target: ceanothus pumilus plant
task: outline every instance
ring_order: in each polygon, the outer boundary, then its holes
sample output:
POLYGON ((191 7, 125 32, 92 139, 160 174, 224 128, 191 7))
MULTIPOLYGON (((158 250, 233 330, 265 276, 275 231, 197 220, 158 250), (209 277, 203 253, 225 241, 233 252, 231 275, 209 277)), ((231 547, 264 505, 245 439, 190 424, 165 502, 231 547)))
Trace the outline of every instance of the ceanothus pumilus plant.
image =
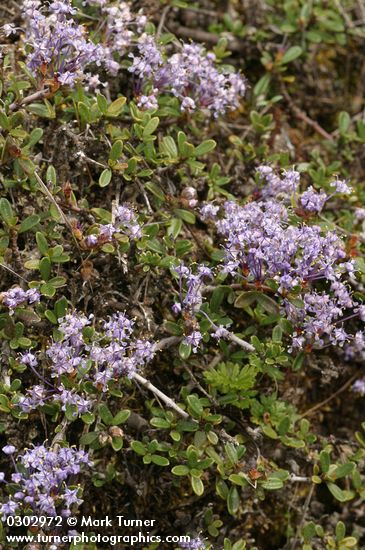
POLYGON ((362 257, 365 235, 361 165, 364 136, 363 119, 352 94, 360 73, 341 61, 348 49, 355 58, 362 16, 351 1, 339 11, 330 3, 301 4, 278 2, 274 11, 267 1, 252 8, 228 1, 224 15, 211 4, 203 7, 182 2, 122 2, 115 0, 29 0, 0 7, 2 38, 0 62, 0 267, 3 276, 0 298, 1 371, 0 376, 0 472, 1 514, 7 535, 14 515, 98 516, 104 514, 156 519, 163 535, 191 533, 190 541, 176 542, 177 548, 239 550, 274 545, 291 548, 356 547, 357 532, 347 536, 344 528, 356 523, 347 502, 354 501, 360 510, 364 497, 365 438, 357 424, 365 391, 362 365, 365 357, 364 306, 365 264, 362 257), (345 65, 348 70, 348 112, 335 113, 345 65), (323 85, 322 74, 331 65, 328 81, 335 75, 336 87, 323 85), (336 526, 328 518, 335 513, 342 517, 336 526), (314 79, 311 66, 322 67, 314 79), (341 62, 331 63, 334 50, 341 62))

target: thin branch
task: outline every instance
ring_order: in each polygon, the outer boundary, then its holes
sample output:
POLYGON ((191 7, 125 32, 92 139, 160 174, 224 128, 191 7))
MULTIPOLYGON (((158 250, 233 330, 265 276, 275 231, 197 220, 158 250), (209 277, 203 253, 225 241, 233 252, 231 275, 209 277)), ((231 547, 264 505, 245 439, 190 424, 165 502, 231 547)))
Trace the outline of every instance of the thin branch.
MULTIPOLYGON (((180 37, 189 38, 194 39, 192 40, 210 44, 217 44, 221 36, 199 29, 195 29, 182 26, 172 28, 172 33, 180 37)), ((245 43, 243 41, 233 38, 230 36, 223 35, 223 38, 226 38, 228 42, 228 49, 232 51, 243 52, 245 47, 245 43)))
MULTIPOLYGON (((225 338, 238 345, 247 351, 251 352, 255 352, 255 347, 249 343, 240 338, 226 329, 225 328, 226 333, 224 337, 225 338)), ((219 328, 209 317, 205 312, 201 310, 200 313, 201 313, 208 319, 211 324, 212 327, 216 330, 220 329, 219 328)))
POLYGON ((350 379, 338 390, 326 399, 323 401, 317 404, 306 411, 301 415, 301 418, 310 415, 314 412, 320 409, 325 405, 331 401, 336 397, 346 390, 359 375, 359 372, 356 372, 356 373, 352 375, 350 379))
POLYGON ((331 134, 328 133, 325 129, 321 127, 319 123, 313 120, 303 111, 297 106, 295 104, 286 90, 282 86, 282 93, 286 100, 293 113, 296 117, 304 122, 309 126, 313 128, 316 132, 327 140, 333 142, 334 140, 331 134))
POLYGON ((302 476, 298 476, 294 474, 290 474, 289 479, 289 481, 296 482, 311 482, 311 478, 310 477, 302 476))
POLYGON ((21 279, 26 282, 28 282, 25 278, 9 267, 4 264, 0 263, 0 266, 5 269, 7 270, 21 279))
POLYGON ((54 205, 59 213, 62 219, 69 229, 70 229, 72 236, 79 251, 80 253, 80 249, 79 244, 75 236, 73 228, 68 219, 51 193, 40 177, 36 171, 35 170, 34 174, 41 188, 44 193, 54 205))
POLYGON ((20 100, 21 101, 13 102, 9 107, 9 111, 13 111, 19 108, 24 105, 28 104, 39 99, 42 99, 46 97, 50 92, 51 91, 47 88, 38 91, 20 100))
POLYGON ((155 344, 155 350, 159 351, 173 346, 174 345, 179 343, 182 341, 183 337, 173 336, 169 337, 168 337, 161 340, 155 344))
POLYGON ((169 11, 171 6, 167 5, 165 7, 162 12, 161 19, 160 19, 156 34, 156 37, 159 38, 163 29, 165 23, 166 17, 169 11))
POLYGON ((178 406, 174 401, 141 375, 135 372, 132 377, 132 378, 137 381, 142 385, 153 393, 158 397, 170 408, 174 410, 181 416, 187 420, 189 418, 189 414, 178 406))
POLYGON ((296 544, 303 525, 305 520, 306 516, 313 494, 315 488, 315 484, 312 484, 309 491, 304 504, 303 511, 301 515, 301 520, 297 528, 294 540, 293 541, 291 546, 291 550, 295 550, 296 544))
MULTIPOLYGON (((228 331, 227 338, 229 340, 234 343, 235 343, 247 351, 251 352, 255 352, 255 350, 254 346, 243 340, 235 335, 235 334, 228 331)), ((218 325, 215 325, 215 328, 218 329, 218 325)))

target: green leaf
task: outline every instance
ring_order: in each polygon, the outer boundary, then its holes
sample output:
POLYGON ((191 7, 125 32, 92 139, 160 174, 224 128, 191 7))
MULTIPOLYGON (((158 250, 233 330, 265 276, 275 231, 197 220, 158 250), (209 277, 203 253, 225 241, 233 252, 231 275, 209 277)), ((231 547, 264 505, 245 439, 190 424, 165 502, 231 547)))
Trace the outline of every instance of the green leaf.
POLYGON ((113 425, 114 421, 114 418, 108 407, 104 404, 100 404, 98 410, 99 414, 104 424, 109 425, 113 425))
POLYGON ((274 429, 271 426, 267 425, 266 425, 262 427, 262 429, 263 433, 268 437, 272 439, 278 439, 278 435, 274 429))
POLYGON ((143 138, 145 138, 149 136, 154 133, 158 126, 160 121, 158 117, 153 117, 146 125, 143 130, 143 138))
POLYGON ((264 489, 269 490, 276 490, 281 489, 284 485, 282 480, 276 477, 270 477, 265 481, 263 481, 261 485, 264 489))
POLYGON ((345 524, 341 521, 339 521, 336 526, 336 530, 335 530, 337 542, 338 540, 339 542, 344 538, 346 533, 346 529, 345 524))
POLYGON ((44 281, 48 281, 49 278, 51 273, 51 263, 48 257, 44 257, 40 260, 39 265, 39 270, 44 281))
POLYGON ((90 210, 103 222, 107 223, 111 223, 112 219, 112 216, 111 212, 105 209, 101 208, 94 208, 90 210))
POLYGON ((112 171, 109 169, 104 169, 99 178, 99 185, 100 187, 104 187, 108 186, 111 180, 112 176, 112 171))
POLYGON ((165 136, 162 140, 159 146, 159 149, 161 153, 166 155, 167 156, 171 159, 177 159, 178 155, 178 150, 176 144, 174 140, 171 136, 165 136))
POLYGON ((39 249, 42 255, 47 255, 48 251, 49 250, 47 241, 43 233, 39 232, 37 232, 36 235, 36 241, 39 249))
POLYGON ((32 103, 26 106, 26 109, 32 113, 43 118, 45 118, 54 119, 56 116, 56 112, 54 106, 47 100, 45 100, 43 104, 41 103, 32 103))
POLYGON ((85 445, 90 445, 95 442, 98 438, 98 432, 90 432, 81 436, 80 440, 80 444, 85 445))
POLYGON ((186 399, 190 409, 194 416, 200 417, 202 415, 203 411, 203 407, 200 402, 199 398, 195 395, 188 395, 186 399))
POLYGON ((256 84, 253 90, 255 96, 265 95, 268 91, 271 80, 271 75, 269 74, 265 74, 256 84))
POLYGON ((107 116, 114 117, 118 116, 122 111, 124 105, 126 101, 126 97, 119 97, 108 106, 106 113, 107 116))
POLYGON ((280 325, 276 325, 273 330, 272 333, 272 340, 275 342, 281 342, 282 340, 283 331, 280 325))
POLYGON ((86 424, 90 425, 94 423, 95 421, 95 416, 93 413, 89 412, 84 414, 81 417, 82 421, 86 424))
POLYGON ((160 200, 163 201, 165 201, 165 195, 163 191, 159 186, 159 185, 154 182, 148 182, 143 185, 148 189, 148 190, 160 200))
POLYGON ((159 456, 161 455, 152 454, 152 462, 157 465, 160 466, 167 466, 170 464, 169 460, 165 457, 159 456))
POLYGON ((237 464, 239 460, 236 447, 232 444, 231 443, 227 443, 224 447, 228 457, 232 465, 233 465, 237 464))
POLYGON ((38 224, 40 221, 40 216, 33 214, 24 219, 21 223, 19 229, 19 234, 28 231, 38 224))
POLYGON ((11 226, 9 227, 13 226, 17 223, 17 219, 14 213, 12 207, 9 201, 5 198, 1 198, 0 201, 0 215, 6 225, 11 226))
POLYGON ((216 146, 216 142, 211 139, 203 141, 200 145, 198 145, 195 149, 195 156, 201 156, 206 154, 213 150, 216 146))
POLYGON ((293 367, 292 367, 294 371, 300 370, 305 358, 305 354, 304 352, 300 352, 296 357, 293 363, 293 367))
POLYGON ((44 132, 43 129, 39 128, 34 128, 29 137, 29 139, 27 145, 30 148, 34 146, 42 137, 44 132))
POLYGON ((355 497, 355 492, 353 491, 343 490, 335 484, 331 482, 327 482, 327 486, 329 490, 336 500, 340 501, 341 502, 345 502, 351 500, 355 497))
POLYGON ((204 491, 204 486, 200 478, 193 476, 191 476, 191 485, 193 490, 195 494, 199 496, 203 495, 204 491))
POLYGON ((257 291, 246 291, 248 292, 243 292, 238 295, 234 303, 234 307, 239 308, 244 308, 248 307, 252 304, 257 301, 257 297, 258 293, 257 291))
POLYGON ((161 429, 168 429, 171 427, 170 422, 163 418, 155 417, 154 417, 150 420, 150 424, 155 427, 161 429))
POLYGON ((51 323, 56 325, 58 321, 56 316, 53 311, 49 310, 46 310, 44 314, 45 316, 51 323))
POLYGON ((97 104, 100 110, 103 114, 107 113, 108 105, 108 104, 107 100, 105 96, 101 94, 97 94, 96 98, 97 100, 97 104))
POLYGON ((354 548, 358 543, 358 539, 352 536, 350 536, 342 539, 341 544, 346 548, 354 548))
POLYGON ((122 153, 123 149, 123 141, 119 140, 118 140, 113 143, 109 156, 109 159, 114 162, 118 161, 122 153))
POLYGON ((113 425, 118 425, 123 423, 127 421, 130 416, 131 412, 131 411, 127 409, 125 410, 119 411, 114 417, 113 421, 113 425))
POLYGON ((310 540, 311 538, 315 536, 316 533, 315 526, 314 522, 310 522, 304 526, 302 530, 302 534, 304 539, 306 540, 310 540))
POLYGON ((181 342, 179 346, 179 354, 182 359, 186 359, 190 356, 191 352, 191 345, 181 342))
POLYGON ((236 487, 231 487, 228 494, 227 499, 227 507, 228 511, 231 515, 235 515, 237 513, 239 506, 240 500, 238 491, 236 487))
POLYGON ((57 316, 57 319, 59 319, 65 316, 68 305, 68 302, 66 298, 64 297, 63 297, 56 301, 56 302, 54 307, 56 316, 57 316))
POLYGON ((174 212, 176 216, 177 216, 187 223, 192 224, 192 225, 195 224, 196 218, 193 212, 188 211, 183 209, 175 209, 174 212))
POLYGON ((123 448, 123 443, 124 445, 123 438, 121 437, 113 437, 112 439, 112 443, 111 443, 113 450, 117 452, 123 448))
POLYGON ((80 118, 83 122, 90 122, 91 118, 90 117, 90 110, 88 106, 84 103, 82 102, 78 102, 77 107, 80 118))
POLYGON ((246 477, 245 479, 244 474, 240 473, 241 474, 231 474, 229 477, 229 481, 230 481, 235 484, 242 487, 247 486, 248 483, 246 477))
POLYGON ((172 473, 177 476, 185 476, 189 474, 189 469, 187 466, 183 465, 177 465, 172 468, 172 473))
POLYGON ((0 411, 8 413, 11 410, 9 404, 10 406, 9 400, 6 395, 2 394, 0 396, 0 411))
POLYGON ((290 419, 288 415, 287 415, 283 417, 278 426, 278 432, 280 436, 285 435, 288 431, 290 427, 290 419))
POLYGON ((344 464, 340 465, 334 470, 333 475, 335 479, 339 479, 346 476, 351 474, 355 468, 355 464, 351 462, 349 462, 344 464))
POLYGON ((267 312, 271 314, 276 315, 280 312, 280 309, 277 303, 273 299, 266 295, 261 293, 258 293, 257 300, 260 304, 267 312))
POLYGON ((147 450, 144 444, 139 441, 135 440, 131 442, 131 447, 135 453, 141 456, 143 456, 146 454, 147 450))
POLYGON ((56 292, 56 288, 50 284, 49 283, 45 283, 40 286, 40 290, 41 294, 48 297, 52 297, 54 296, 56 292))
POLYGON ((339 123, 339 129, 340 133, 342 136, 347 134, 350 125, 351 119, 349 113, 342 111, 339 115, 339 120, 338 125, 339 123))
POLYGON ((324 450, 323 449, 320 453, 320 457, 319 455, 320 461, 321 469, 323 473, 327 473, 329 471, 330 465, 330 456, 328 452, 324 450))
POLYGON ((303 52, 302 48, 299 46, 292 46, 286 51, 279 64, 282 65, 288 64, 298 58, 303 52))

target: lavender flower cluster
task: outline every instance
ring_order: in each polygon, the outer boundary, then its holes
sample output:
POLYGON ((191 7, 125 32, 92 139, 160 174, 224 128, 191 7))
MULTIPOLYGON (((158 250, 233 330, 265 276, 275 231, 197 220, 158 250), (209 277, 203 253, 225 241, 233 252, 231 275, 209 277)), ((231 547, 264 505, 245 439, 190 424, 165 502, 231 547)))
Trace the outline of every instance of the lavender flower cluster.
POLYGON ((143 34, 138 41, 138 55, 130 54, 133 60, 129 71, 138 76, 143 83, 148 82, 151 92, 147 95, 140 95, 139 106, 143 108, 154 108, 158 106, 156 93, 161 92, 169 92, 181 101, 181 110, 186 111, 193 111, 199 108, 209 110, 215 117, 228 111, 238 108, 240 99, 245 93, 246 87, 244 78, 239 73, 219 72, 215 65, 216 58, 214 53, 206 53, 201 45, 195 44, 182 44, 181 51, 168 58, 151 35, 143 34))
POLYGON ((132 13, 128 2, 119 2, 113 5, 108 5, 106 0, 87 0, 83 3, 90 6, 96 6, 100 8, 101 16, 105 18, 101 31, 103 35, 99 38, 103 49, 104 63, 108 71, 112 75, 116 75, 120 69, 120 63, 114 58, 115 54, 120 58, 132 44, 134 38, 136 34, 141 34, 147 22, 147 17, 140 13, 132 13))
POLYGON ((186 542, 180 542, 180 546, 182 550, 203 550, 207 547, 206 546, 204 542, 200 537, 196 537, 186 542))
POLYGON ((4 305, 8 307, 11 313, 12 313, 15 308, 22 305, 31 304, 39 302, 40 298, 40 294, 37 289, 29 289, 25 291, 20 287, 17 286, 12 288, 1 295, 1 301, 4 305))
MULTIPOLYGON (((299 173, 294 170, 286 171, 281 178, 269 166, 261 166, 258 171, 268 184, 263 190, 261 199, 242 206, 232 201, 224 203, 222 216, 218 207, 208 204, 201 209, 202 219, 213 219, 218 233, 224 237, 224 263, 222 271, 240 281, 262 286, 269 279, 277 284, 276 294, 280 299, 283 311, 294 327, 292 349, 315 346, 320 347, 328 343, 342 346, 354 338, 343 329, 343 323, 349 315, 363 317, 365 307, 355 302, 349 283, 354 279, 354 262, 348 259, 341 240, 333 231, 323 231, 319 225, 311 225, 300 221, 293 225, 289 223, 294 214, 292 204, 297 204, 311 212, 319 212, 328 198, 324 192, 317 193, 311 188, 300 195, 298 191, 300 182, 299 173)), ((331 185, 336 193, 347 193, 351 191, 346 182, 336 180, 331 185)))
POLYGON ((41 383, 33 386, 27 390, 26 395, 20 396, 17 404, 21 411, 28 413, 32 410, 44 405, 46 402, 61 403, 63 411, 72 406, 74 416, 88 412, 92 408, 93 402, 84 395, 82 383, 86 381, 91 381, 95 388, 100 391, 107 392, 109 381, 116 381, 125 376, 131 378, 136 371, 152 359, 155 353, 155 345, 147 340, 132 338, 134 322, 123 313, 114 314, 106 321, 102 322, 100 332, 94 332, 90 342, 85 335, 84 329, 90 325, 93 318, 77 313, 70 313, 60 320, 59 328, 61 337, 52 343, 46 352, 46 357, 50 363, 48 368, 53 384, 40 374, 38 363, 41 358, 30 352, 23 354, 20 359, 22 363, 28 366, 39 379, 41 383))
POLYGON ((27 59, 28 68, 35 74, 44 78, 51 78, 62 85, 74 86, 77 80, 85 80, 89 76, 86 72, 87 67, 95 63, 100 66, 103 60, 103 48, 95 44, 86 37, 84 28, 76 23, 72 16, 76 14, 76 10, 72 6, 70 0, 55 0, 49 4, 48 8, 39 0, 23 0, 23 16, 26 23, 26 31, 25 40, 28 52, 27 59))
MULTIPOLYGON (((175 273, 179 276, 179 301, 175 302, 172 307, 172 311, 176 316, 182 313, 193 317, 199 311, 203 301, 202 294, 202 290, 206 281, 213 278, 213 273, 211 269, 206 266, 202 265, 197 266, 196 274, 189 268, 182 264, 179 266, 174 268, 175 273), (183 287, 185 282, 187 288, 184 297, 183 287)), ((184 338, 184 344, 192 346, 193 352, 196 352, 203 337, 200 331, 195 327, 184 338)))
MULTIPOLYGON (((16 463, 13 456, 16 451, 15 447, 8 445, 2 449, 7 454, 12 456, 16 472, 11 475, 11 483, 16 486, 7 502, 3 503, 0 508, 3 520, 8 516, 28 512, 35 514, 51 516, 61 515, 65 517, 70 516, 72 505, 79 505, 83 502, 79 495, 80 491, 78 487, 72 487, 69 483, 70 477, 79 474, 85 466, 93 466, 87 452, 73 448, 48 449, 43 445, 39 445, 25 451, 23 455, 19 456, 16 463)), ((1 474, 1 480, 5 481, 5 475, 1 474)))
MULTIPOLYGON (((139 78, 138 89, 143 91, 139 98, 139 106, 146 109, 158 107, 157 93, 170 93, 180 100, 182 111, 194 111, 198 109, 204 109, 216 116, 238 108, 240 100, 245 95, 246 85, 243 76, 225 69, 217 70, 215 53, 207 52, 198 44, 182 44, 179 52, 169 56, 163 48, 158 45, 154 37, 142 32, 148 19, 140 13, 133 14, 128 3, 122 2, 117 5, 108 5, 105 0, 85 0, 84 5, 99 8, 103 23, 94 34, 99 43, 94 43, 88 36, 84 27, 75 21, 76 9, 72 7, 71 0, 53 0, 47 7, 39 0, 23 0, 23 16, 26 22, 26 31, 25 40, 27 52, 27 65, 30 70, 53 86, 64 85, 73 87, 76 82, 83 81, 87 89, 92 88, 96 89, 103 84, 100 80, 99 75, 88 71, 92 66, 103 67, 114 77, 121 68, 121 59, 139 35, 137 42, 138 55, 130 53, 132 64, 128 70, 139 78)), ((8 26, 2 30, 8 34, 16 31, 8 26)))
POLYGON ((142 235, 142 228, 137 219, 135 212, 130 208, 124 205, 117 207, 115 215, 114 223, 109 224, 99 225, 97 228, 98 233, 94 233, 87 236, 85 240, 85 243, 88 247, 93 248, 112 241, 115 234, 123 234, 127 236, 131 239, 139 239, 142 235))

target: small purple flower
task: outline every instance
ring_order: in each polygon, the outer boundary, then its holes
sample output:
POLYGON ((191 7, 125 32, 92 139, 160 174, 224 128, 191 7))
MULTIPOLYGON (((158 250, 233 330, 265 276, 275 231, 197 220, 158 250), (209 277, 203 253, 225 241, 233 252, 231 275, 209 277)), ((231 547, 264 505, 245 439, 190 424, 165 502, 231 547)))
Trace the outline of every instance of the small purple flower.
POLYGON ((86 245, 91 248, 97 245, 98 243, 98 236, 95 234, 89 234, 91 235, 87 235, 85 239, 86 245))
POLYGON ((201 215, 204 220, 208 219, 212 219, 215 220, 219 211, 219 206, 216 206, 212 204, 208 203, 202 207, 200 211, 201 215))
POLYGON ((148 95, 141 95, 138 101, 138 107, 143 110, 154 109, 158 109, 158 100, 156 94, 158 91, 156 88, 153 92, 148 95))
POLYGON ((202 339, 202 335, 200 331, 194 330, 191 334, 187 335, 184 339, 183 342, 188 345, 191 345, 194 353, 196 353, 200 343, 202 339))
POLYGON ((23 455, 18 456, 19 471, 11 475, 12 481, 19 486, 13 497, 17 502, 10 498, 0 509, 4 517, 14 514, 25 507, 31 506, 34 513, 42 513, 52 516, 56 515, 58 509, 62 506, 67 509, 73 504, 81 504, 82 500, 77 497, 76 491, 68 486, 68 479, 77 474, 86 466, 91 466, 92 464, 87 453, 73 448, 60 448, 56 450, 48 449, 43 445, 39 445, 25 451, 23 455))
POLYGON ((15 446, 11 445, 7 445, 3 447, 2 450, 5 454, 10 455, 14 454, 16 451, 17 450, 15 446))
POLYGON ((358 308, 358 313, 361 320, 361 321, 365 322, 365 305, 360 305, 358 308))
POLYGON ((183 541, 179 542, 180 548, 184 550, 203 550, 207 547, 206 546, 204 542, 200 537, 195 537, 197 538, 191 539, 188 541, 183 541))
POLYGON ((195 101, 191 98, 190 97, 186 97, 182 100, 181 105, 181 109, 182 111, 186 111, 188 112, 196 110, 196 105, 195 101))
POLYGON ((325 203, 328 198, 324 192, 319 193, 315 192, 311 185, 300 197, 300 203, 303 208, 309 212, 320 212, 322 209, 325 203))
POLYGON ((352 386, 352 390, 357 393, 360 393, 363 397, 365 394, 365 380, 363 379, 358 379, 352 386))
POLYGON ((176 316, 180 314, 182 310, 182 306, 181 303, 177 302, 176 302, 172 305, 171 309, 174 314, 176 316))
POLYGON ((19 504, 10 499, 0 507, 0 512, 2 515, 2 519, 5 521, 6 517, 15 515, 18 510, 19 506, 19 504))
POLYGON ((8 24, 4 24, 1 28, 3 31, 6 37, 7 37, 13 34, 16 34, 16 28, 14 24, 10 23, 8 24))
POLYGON ((216 332, 212 333, 212 337, 217 338, 215 339, 220 340, 221 338, 225 338, 228 336, 229 332, 226 328, 221 325, 214 331, 216 332))
POLYGON ((2 298, 3 303, 12 310, 19 305, 23 305, 27 302, 30 304, 40 301, 40 295, 37 289, 30 289, 25 291, 20 287, 14 287, 8 291, 3 293, 2 298))
POLYGON ((335 188, 335 192, 343 194, 350 194, 352 191, 352 189, 345 180, 340 180, 337 178, 336 180, 330 183, 330 186, 335 188))
POLYGON ((84 501, 78 497, 79 488, 73 489, 66 488, 66 489, 63 495, 63 498, 68 509, 69 508, 74 504, 79 505, 84 501))
POLYGON ((32 367, 36 367, 38 363, 35 355, 29 352, 28 352, 21 355, 20 358, 21 363, 28 365, 32 367))
MULTIPOLYGON (((144 82, 153 87, 153 96, 157 91, 170 93, 180 100, 182 111, 192 111, 198 108, 207 110, 215 117, 227 111, 236 109, 239 105, 240 98, 244 95, 246 90, 245 79, 239 74, 223 70, 219 72, 215 64, 216 60, 214 53, 206 53, 199 44, 183 44, 180 51, 167 58, 164 54, 162 47, 158 45, 154 38, 146 34, 142 34, 137 45, 139 55, 129 54, 133 61, 129 71, 135 74, 144 82)), ((146 102, 145 95, 142 102, 146 102)))

